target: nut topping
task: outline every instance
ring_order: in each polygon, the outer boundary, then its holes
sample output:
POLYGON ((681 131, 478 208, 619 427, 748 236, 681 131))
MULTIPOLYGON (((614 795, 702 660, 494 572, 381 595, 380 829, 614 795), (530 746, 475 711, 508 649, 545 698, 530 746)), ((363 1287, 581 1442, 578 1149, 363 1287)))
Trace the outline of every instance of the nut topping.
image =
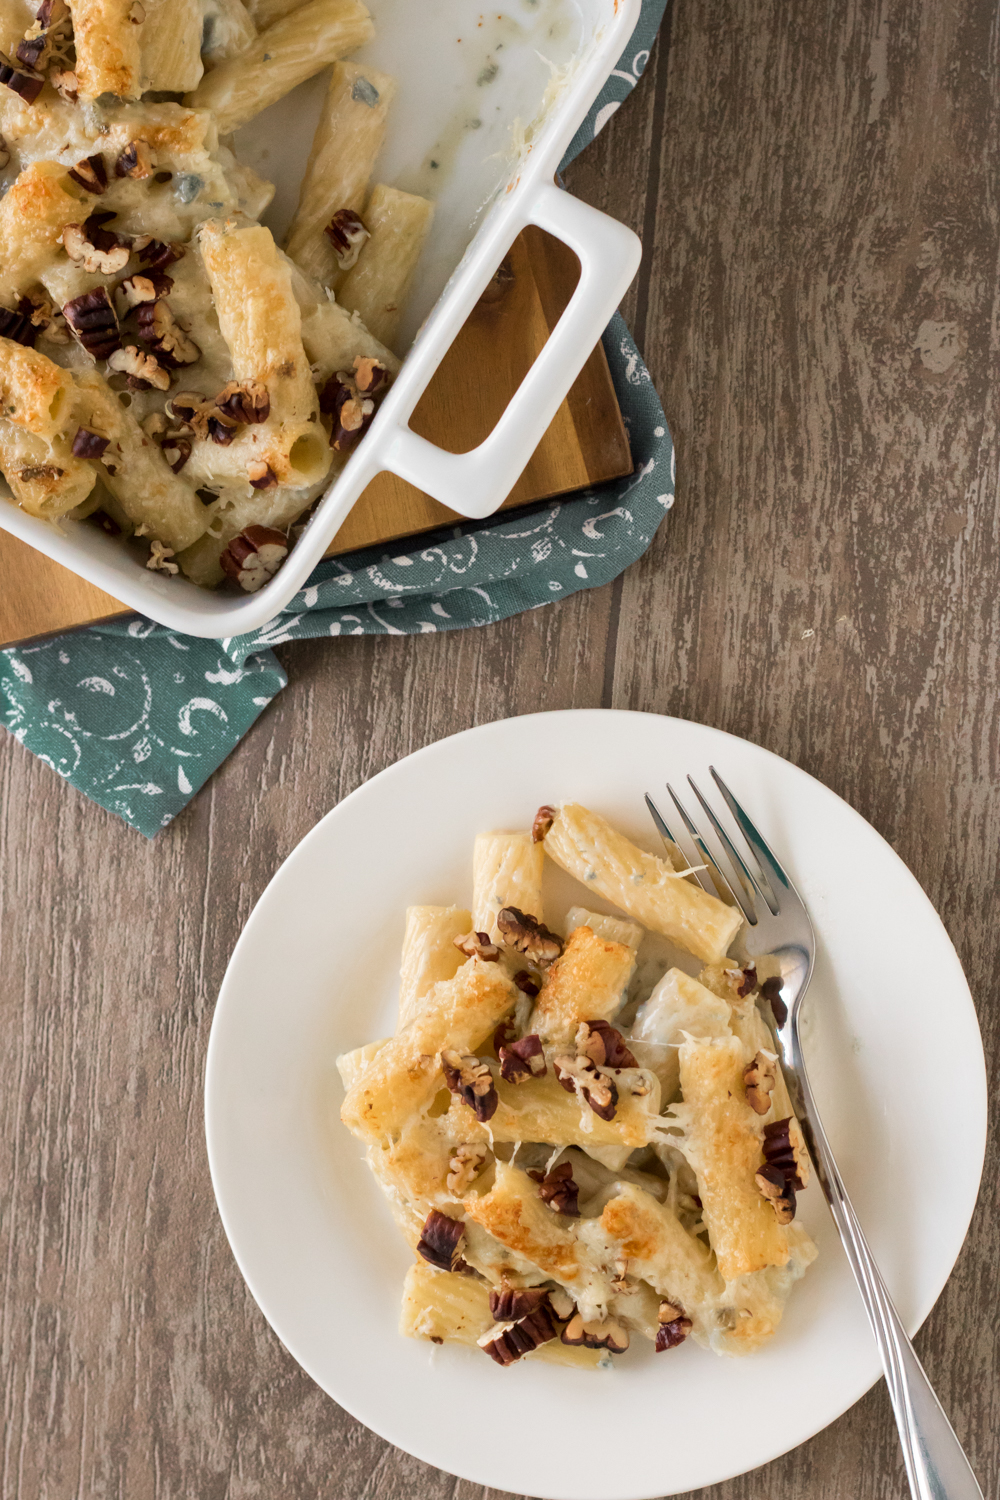
POLYGON ((761 1195, 772 1204, 778 1223, 783 1225, 791 1222, 795 1215, 796 1202, 794 1186, 786 1177, 780 1167, 766 1163, 756 1171, 755 1180, 761 1195))
POLYGON ((432 1265, 440 1269, 451 1271, 457 1270, 461 1260, 460 1249, 465 1233, 464 1222, 452 1218, 436 1210, 431 1210, 423 1226, 421 1236, 416 1248, 418 1254, 432 1265))
POLYGON ((281 531, 258 525, 252 525, 247 527, 229 542, 219 558, 223 570, 247 592, 256 592, 273 577, 288 554, 288 539, 281 531))
POLYGON ((573 1346, 583 1346, 595 1349, 604 1348, 613 1353, 623 1353, 629 1346, 629 1334, 625 1327, 615 1319, 609 1318, 599 1321, 585 1321, 581 1313, 576 1312, 561 1333, 561 1342, 573 1346))
POLYGON ((63 305, 62 314, 82 345, 96 359, 106 359, 121 348, 121 336, 117 317, 107 289, 99 286, 63 305))
POLYGON ((340 270, 347 270, 354 266, 370 233, 361 219, 353 210, 343 209, 334 214, 324 232, 332 245, 340 270))
POLYGON ((363 434, 375 414, 375 403, 373 399, 358 392, 350 376, 342 370, 329 379, 320 393, 319 400, 320 412, 333 417, 330 444, 338 451, 346 451, 354 446, 363 434))
MULTIPOLYGON (((452 1154, 449 1160, 449 1169, 446 1180, 447 1189, 456 1197, 462 1197, 467 1192, 473 1181, 485 1165, 487 1154, 486 1145, 476 1144, 460 1144, 452 1154)), ((495 1313, 495 1317, 501 1316, 495 1313)))
POLYGON ((124 149, 115 162, 115 175, 119 178, 130 178, 141 181, 151 176, 155 165, 152 153, 147 143, 142 140, 135 140, 124 149))
POLYGON ((252 488, 259 490, 267 489, 276 486, 278 482, 277 476, 267 463, 262 460, 251 460, 247 466, 247 476, 252 488))
POLYGON ((186 253, 185 245, 178 243, 168 243, 145 236, 140 236, 135 241, 133 247, 141 264, 148 269, 161 270, 183 258, 186 253))
POLYGON ((27 466, 18 471, 18 478, 24 483, 41 480, 55 480, 63 476, 64 470, 53 465, 27 466))
POLYGON ((254 381, 249 381, 244 383, 231 382, 226 385, 216 398, 216 406, 229 417, 239 424, 258 424, 266 421, 270 413, 270 397, 266 386, 254 381))
POLYGON ((655 1347, 655 1352, 661 1352, 678 1346, 686 1339, 692 1328, 692 1322, 686 1315, 682 1307, 669 1301, 665 1300, 660 1303, 658 1311, 658 1326, 655 1347))
POLYGON ((74 456, 86 459, 100 459, 107 448, 110 440, 102 436, 91 429, 81 426, 76 432, 72 445, 72 452, 74 456))
POLYGON ((130 243, 113 233, 102 228, 99 222, 101 215, 93 215, 82 224, 76 223, 66 225, 61 233, 62 242, 70 259, 88 272, 112 275, 124 268, 130 258, 131 250, 130 243))
POLYGON ((174 285, 173 279, 158 271, 148 271, 123 279, 116 288, 116 293, 121 293, 128 310, 146 303, 151 303, 167 295, 174 285))
POLYGON ((150 556, 146 564, 146 568, 153 571, 161 571, 170 575, 176 575, 179 569, 177 564, 168 560, 175 555, 174 550, 166 546, 156 538, 150 541, 150 556))
POLYGON ((541 1077, 547 1073, 547 1066, 541 1041, 538 1035, 532 1034, 499 1046, 498 1051, 501 1075, 504 1080, 512 1084, 520 1084, 532 1077, 541 1077))
POLYGON ((388 371, 385 365, 375 357, 355 356, 353 364, 354 381, 358 391, 365 395, 372 396, 388 382, 388 371))
POLYGON ((618 1095, 616 1084, 603 1073, 599 1072, 590 1058, 586 1056, 565 1054, 554 1058, 553 1064, 557 1079, 567 1092, 576 1092, 600 1118, 609 1121, 615 1117, 618 1095))
POLYGON ((142 353, 134 344, 113 351, 108 360, 110 370, 127 374, 130 388, 139 390, 153 388, 163 391, 169 390, 171 379, 169 372, 159 364, 154 355, 142 353))
POLYGON ((174 474, 178 474, 184 467, 191 455, 193 444, 185 437, 171 435, 163 439, 162 446, 163 456, 174 474))
POLYGON ((495 1055, 499 1057, 501 1047, 509 1047, 517 1038, 517 1030, 512 1019, 508 1017, 501 1021, 495 1029, 492 1041, 495 1055))
POLYGON ((547 1301, 543 1300, 535 1309, 515 1321, 498 1322, 478 1339, 477 1343, 501 1366, 509 1365, 541 1345, 555 1338, 557 1330, 552 1320, 547 1301))
POLYGON ((772 1054, 758 1050, 752 1062, 743 1071, 746 1101, 758 1115, 765 1115, 771 1107, 770 1096, 776 1084, 776 1057, 772 1054))
POLYGON ((493 1117, 499 1101, 489 1066, 473 1054, 461 1054, 453 1049, 445 1049, 441 1054, 441 1061, 448 1088, 474 1110, 477 1119, 484 1123, 493 1117))
POLYGON ((107 188, 109 182, 102 153, 97 153, 80 161, 69 172, 69 177, 85 190, 93 195, 101 195, 107 188))
POLYGON ((626 1045, 621 1033, 604 1020, 597 1019, 580 1023, 576 1037, 576 1049, 578 1054, 589 1058, 598 1067, 606 1066, 614 1069, 635 1068, 639 1065, 634 1055, 626 1045))
POLYGON ((21 298, 17 310, 10 310, 0 307, 0 336, 27 347, 33 347, 37 333, 32 314, 32 305, 27 298, 21 298))
POLYGON ((768 1164, 778 1166, 784 1173, 795 1189, 803 1191, 809 1180, 809 1158, 799 1122, 792 1116, 764 1126, 763 1153, 768 1164))
POLYGON ((74 104, 78 102, 79 84, 77 76, 72 70, 50 69, 49 78, 53 86, 65 101, 74 104))
POLYGON ((562 953, 562 940, 532 916, 512 906, 501 909, 497 915, 497 925, 506 945, 526 954, 538 967, 547 967, 562 953))
POLYGON ((516 1321, 528 1316, 549 1301, 549 1294, 543 1287, 521 1287, 513 1286, 503 1279, 499 1288, 491 1290, 489 1297, 489 1304, 492 1317, 499 1322, 516 1321))
POLYGON ((44 82, 44 78, 33 72, 20 71, 7 56, 0 51, 0 84, 4 85, 20 96, 28 104, 34 103, 42 89, 44 82))
POLYGON ((519 970, 513 977, 513 981, 518 989, 523 993, 533 998, 539 994, 541 986, 537 979, 527 970, 519 970))
POLYGON ((534 843, 542 842, 547 835, 557 814, 557 809, 549 805, 542 805, 537 810, 532 827, 532 839, 534 843))
POLYGON ((453 940, 456 947, 469 958, 477 956, 484 962, 498 962, 502 951, 490 941, 489 933, 473 931, 453 940))
POLYGON ((563 1162, 545 1175, 538 1173, 529 1173, 539 1184, 539 1193, 542 1200, 555 1212, 568 1217, 579 1217, 578 1203, 579 1187, 574 1180, 572 1162, 563 1162))
POLYGON ((161 299, 139 304, 137 315, 139 336, 152 350, 161 364, 171 368, 193 364, 201 357, 201 350, 176 321, 167 301, 161 299))

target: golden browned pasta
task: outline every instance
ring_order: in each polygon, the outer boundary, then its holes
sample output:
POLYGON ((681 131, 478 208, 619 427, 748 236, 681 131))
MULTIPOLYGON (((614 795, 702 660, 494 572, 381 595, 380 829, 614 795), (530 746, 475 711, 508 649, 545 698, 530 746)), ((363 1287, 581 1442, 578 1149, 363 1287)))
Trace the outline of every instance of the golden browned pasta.
POLYGON ((0 468, 18 505, 28 513, 42 519, 56 519, 83 504, 94 489, 97 477, 92 467, 73 455, 70 440, 60 433, 53 438, 43 438, 6 420, 0 420, 0 468))
POLYGON ((635 951, 626 945, 602 940, 588 927, 584 926, 572 931, 563 953, 546 974, 531 1020, 531 1029, 557 1046, 572 1041, 580 1021, 596 1019, 612 1020, 622 1005, 635 965, 635 951))
POLYGON ((374 1140, 400 1132, 409 1116, 423 1108, 443 1086, 440 1052, 450 1047, 464 1054, 479 1047, 513 1005, 518 992, 498 966, 473 958, 461 967, 453 979, 438 983, 410 1025, 383 1048, 358 1084, 347 1095, 340 1118, 358 1135, 374 1140))
POLYGON ((772 1205, 762 1197, 754 1177, 763 1160, 758 1118, 744 1097, 743 1072, 751 1056, 738 1037, 730 1036, 685 1042, 679 1049, 681 1087, 684 1100, 685 1152, 696 1173, 705 1220, 723 1277, 728 1280, 772 1266, 784 1266, 790 1257, 786 1229, 778 1223, 772 1205))
POLYGON ((0 410, 10 422, 40 436, 52 438, 70 422, 75 396, 72 376, 39 351, 13 342, 8 338, 0 337, 0 410))
POLYGON ((0 296, 9 297, 39 278, 41 270, 54 258, 64 226, 84 218, 94 198, 69 178, 66 167, 55 161, 37 161, 23 170, 0 201, 0 296))
POLYGON ((76 58, 75 71, 81 98, 93 100, 104 94, 111 94, 123 99, 137 99, 141 92, 142 58, 142 34, 145 17, 144 6, 132 0, 68 0, 72 17, 76 58))
POLYGON ((708 963, 723 958, 743 923, 740 913, 676 874, 665 861, 638 848, 599 815, 575 803, 561 804, 544 839, 545 852, 560 866, 648 929, 660 933, 708 963))
POLYGON ((416 906, 408 908, 401 961, 398 1031, 406 1027, 418 1012, 433 987, 441 981, 451 979, 468 957, 455 946, 455 939, 466 935, 472 927, 471 912, 457 907, 416 906))

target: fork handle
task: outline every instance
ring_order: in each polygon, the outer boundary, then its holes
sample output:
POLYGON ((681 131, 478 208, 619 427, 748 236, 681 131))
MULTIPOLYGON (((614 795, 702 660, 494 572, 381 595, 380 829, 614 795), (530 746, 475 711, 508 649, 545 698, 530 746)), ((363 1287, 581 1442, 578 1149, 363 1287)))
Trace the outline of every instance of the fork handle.
POLYGON ((796 1068, 805 1106, 801 1122, 846 1253, 857 1283, 878 1345, 900 1437, 909 1485, 914 1500, 983 1500, 983 1494, 967 1458, 906 1333, 865 1238, 819 1118, 801 1056, 796 1068))

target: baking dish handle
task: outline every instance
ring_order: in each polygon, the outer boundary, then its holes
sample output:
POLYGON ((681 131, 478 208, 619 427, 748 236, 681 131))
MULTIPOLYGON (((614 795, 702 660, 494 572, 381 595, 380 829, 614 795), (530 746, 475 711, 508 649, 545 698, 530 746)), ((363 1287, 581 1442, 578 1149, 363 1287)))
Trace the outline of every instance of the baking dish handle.
POLYGON ((570 300, 532 366, 488 438, 469 452, 453 455, 414 432, 402 421, 380 454, 381 465, 465 517, 482 518, 494 512, 508 496, 610 320, 639 265, 642 244, 630 229, 551 184, 542 184, 522 211, 521 228, 531 223, 562 241, 575 252, 581 265, 579 280, 570 300))

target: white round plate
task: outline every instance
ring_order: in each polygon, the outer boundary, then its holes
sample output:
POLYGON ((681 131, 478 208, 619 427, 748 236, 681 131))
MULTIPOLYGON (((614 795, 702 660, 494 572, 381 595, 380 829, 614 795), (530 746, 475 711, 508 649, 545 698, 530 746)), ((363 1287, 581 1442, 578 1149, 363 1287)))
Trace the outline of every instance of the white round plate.
MULTIPOLYGON (((276 1334, 314 1380, 362 1423, 419 1458, 475 1483, 548 1500, 627 1500, 676 1494, 750 1470, 810 1438, 861 1397, 880 1374, 878 1357, 847 1265, 817 1186, 800 1198, 802 1216, 821 1247, 818 1261, 794 1291, 777 1337, 763 1352, 742 1360, 723 1360, 689 1342, 665 1356, 634 1346, 613 1371, 590 1373, 529 1362, 502 1370, 476 1350, 405 1340, 397 1331, 401 1286, 410 1255, 366 1166, 360 1144, 341 1124, 336 1054, 394 1031, 398 961, 407 904, 469 902, 472 840, 478 831, 528 826, 539 803, 575 799, 596 809, 651 848, 657 847, 641 798, 692 773, 705 789, 714 763, 772 845, 809 906, 819 938, 807 1056, 824 1120, 861 1220, 909 1330, 925 1320, 960 1252, 976 1197, 985 1146, 985 1067, 977 1022, 963 972, 943 926, 913 876, 876 832, 832 792, 786 761, 717 730, 659 716, 607 711, 567 711, 522 717, 473 729, 419 751, 376 776, 329 813, 286 860, 247 921, 226 975, 211 1031, 206 1084, 207 1146, 220 1212, 241 1272, 276 1334), (948 1130, 927 1102, 926 1079, 948 1104, 948 1130)), ((559 874, 545 916, 558 920, 571 902, 571 882, 559 874)))

